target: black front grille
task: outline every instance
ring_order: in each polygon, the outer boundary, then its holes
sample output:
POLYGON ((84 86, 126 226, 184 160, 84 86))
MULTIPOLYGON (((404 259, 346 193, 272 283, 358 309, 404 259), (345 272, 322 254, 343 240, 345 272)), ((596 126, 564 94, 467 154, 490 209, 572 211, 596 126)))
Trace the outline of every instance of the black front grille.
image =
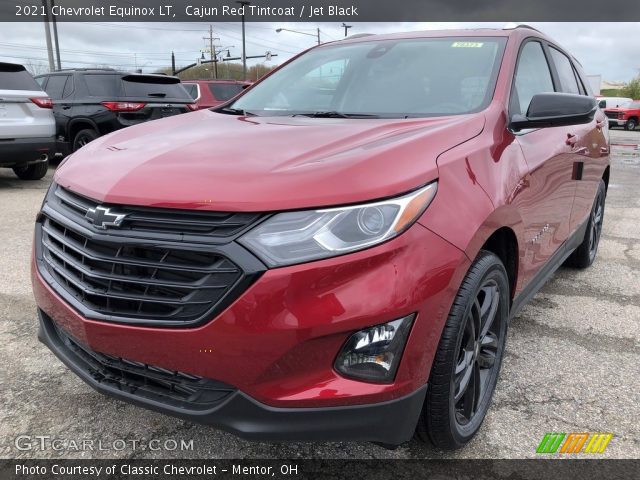
POLYGON ((75 339, 53 323, 50 319, 45 318, 53 327, 60 342, 76 359, 76 365, 89 373, 93 379, 99 383, 133 395, 160 402, 174 407, 185 408, 192 410, 208 410, 219 404, 235 391, 234 387, 221 382, 186 373, 166 369, 134 361, 96 352, 75 339))
MULTIPOLYGON (((167 239, 159 233, 153 234, 138 229, 133 221, 126 230, 118 228, 101 231, 93 226, 84 216, 72 214, 68 203, 59 196, 60 188, 52 187, 56 195, 48 194, 36 232, 39 270, 51 286, 87 318, 117 322, 164 326, 191 326, 210 319, 233 301, 254 281, 265 267, 234 242, 207 245, 167 239), (134 232, 144 236, 138 239, 134 232)), ((170 212, 164 232, 178 224, 180 219, 176 212, 170 212)), ((152 212, 147 215, 162 225, 161 212, 152 212)), ((212 237, 211 231, 219 227, 210 227, 207 234, 212 237)), ((117 206, 118 212, 125 211, 124 207, 117 206)), ((185 222, 194 220, 187 215, 185 222)))
MULTIPOLYGON (((171 240, 181 240, 212 242, 223 242, 242 233, 257 222, 261 216, 255 213, 233 213, 140 207, 118 205, 113 207, 121 214, 126 215, 118 230, 138 238, 143 238, 151 234, 156 238, 165 238, 171 240)), ((59 211, 72 218, 85 219, 88 211, 103 204, 58 186, 54 188, 55 197, 51 199, 59 211)))
POLYGON ((609 118, 614 119, 618 119, 618 112, 611 112, 605 111, 605 115, 609 118))

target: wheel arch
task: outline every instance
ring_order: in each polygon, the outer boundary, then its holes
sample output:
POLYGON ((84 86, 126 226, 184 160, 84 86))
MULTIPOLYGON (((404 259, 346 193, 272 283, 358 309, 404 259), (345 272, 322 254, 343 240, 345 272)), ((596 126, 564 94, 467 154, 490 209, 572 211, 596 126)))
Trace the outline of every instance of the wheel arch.
POLYGON ((73 142, 75 137, 78 132, 84 129, 88 128, 96 131, 100 135, 99 129, 96 123, 92 120, 88 118, 78 118, 70 121, 68 128, 68 136, 69 142, 73 142))
POLYGON ((499 257, 506 269, 509 281, 511 299, 513 300, 519 286, 519 279, 521 271, 521 259, 524 253, 524 239, 523 222, 515 207, 503 206, 490 214, 470 240, 465 251, 469 259, 474 260, 482 249, 490 251, 499 257))

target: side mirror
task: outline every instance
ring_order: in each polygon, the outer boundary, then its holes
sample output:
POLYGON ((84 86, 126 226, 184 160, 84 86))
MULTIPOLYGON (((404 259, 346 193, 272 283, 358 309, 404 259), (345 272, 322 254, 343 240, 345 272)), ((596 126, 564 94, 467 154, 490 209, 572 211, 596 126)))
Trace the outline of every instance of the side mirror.
POLYGON ((595 98, 581 95, 562 93, 541 93, 533 96, 528 108, 526 115, 514 114, 511 119, 510 127, 514 130, 575 125, 591 123, 597 110, 597 103, 595 98))

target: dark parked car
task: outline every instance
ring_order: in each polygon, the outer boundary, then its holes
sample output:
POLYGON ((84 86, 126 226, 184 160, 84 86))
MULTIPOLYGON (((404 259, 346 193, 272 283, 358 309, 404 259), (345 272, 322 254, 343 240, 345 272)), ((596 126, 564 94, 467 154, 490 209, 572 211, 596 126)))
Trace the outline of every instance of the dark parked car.
POLYGON ((521 27, 510 30, 437 31, 361 37, 316 46, 274 71, 227 105, 118 131, 85 147, 59 168, 37 219, 32 273, 42 341, 73 371, 100 392, 179 417, 218 426, 249 438, 266 440, 368 440, 397 445, 417 434, 443 448, 460 448, 476 434, 489 408, 503 357, 509 322, 563 262, 582 269, 592 265, 598 249, 610 170, 607 121, 597 106, 579 62, 536 29, 521 27))
POLYGON ((199 109, 210 108, 220 105, 236 96, 252 84, 247 82, 232 80, 186 80, 182 83, 196 103, 199 109))
POLYGON ((55 123, 51 108, 51 101, 23 65, 0 62, 0 167, 12 168, 14 172, 19 178, 27 180, 36 180, 44 177, 48 168, 48 161, 55 148, 55 123))
POLYGON ((141 123, 196 110, 193 100, 182 86, 178 78, 164 75, 132 74, 108 69, 76 69, 60 71, 35 78, 53 100, 58 150, 65 155, 78 149, 97 138, 113 131, 141 123))

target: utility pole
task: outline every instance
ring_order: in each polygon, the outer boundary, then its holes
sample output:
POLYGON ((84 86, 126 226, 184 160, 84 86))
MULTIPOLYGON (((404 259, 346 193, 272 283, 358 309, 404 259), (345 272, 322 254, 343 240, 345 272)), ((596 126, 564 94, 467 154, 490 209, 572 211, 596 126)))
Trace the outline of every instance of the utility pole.
POLYGON ((344 36, 347 37, 348 33, 348 29, 352 28, 352 25, 346 25, 343 21, 342 26, 344 29, 344 36))
POLYGON ((172 75, 175 75, 176 73, 176 63, 175 54, 172 50, 171 57, 172 71, 172 75))
POLYGON ((61 71, 61 64, 59 44, 57 27, 57 23, 55 15, 54 16, 53 11, 55 4, 55 0, 51 0, 51 12, 50 12, 52 20, 53 32, 55 49, 56 55, 57 65, 57 69, 61 71))
POLYGON ((50 72, 54 71, 55 69, 53 53, 50 28, 49 23, 49 11, 47 3, 47 0, 42 0, 42 4, 46 14, 44 18, 45 33, 48 56, 49 68, 50 72))
POLYGON ((242 8, 242 52, 243 74, 243 80, 246 80, 247 68, 246 46, 245 27, 245 7, 251 3, 246 0, 237 0, 236 3, 240 4, 242 8))
POLYGON ((217 37, 213 37, 213 28, 211 24, 209 27, 209 37, 203 37, 204 40, 208 40, 209 42, 210 58, 214 66, 214 70, 212 72, 212 78, 218 79, 217 60, 217 55, 216 51, 214 47, 214 40, 221 40, 217 37))

